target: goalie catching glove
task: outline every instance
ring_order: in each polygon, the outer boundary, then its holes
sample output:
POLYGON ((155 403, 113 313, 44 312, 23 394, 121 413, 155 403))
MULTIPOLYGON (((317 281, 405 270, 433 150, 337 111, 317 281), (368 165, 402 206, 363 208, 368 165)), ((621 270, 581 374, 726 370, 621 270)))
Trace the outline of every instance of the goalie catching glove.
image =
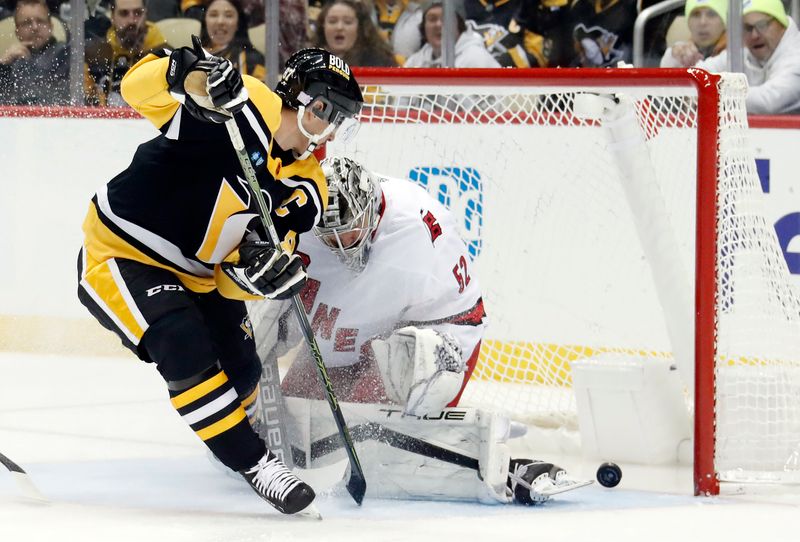
POLYGON ((178 102, 182 103, 191 115, 203 121, 218 123, 224 123, 243 108, 248 98, 248 93, 243 84, 242 77, 229 60, 209 54, 203 49, 198 36, 192 36, 193 48, 185 47, 174 50, 170 55, 166 78, 170 93, 178 102))
POLYGON ((239 247, 240 261, 236 264, 226 262, 221 264, 221 270, 243 290, 252 295, 281 300, 290 298, 301 290, 305 283, 307 276, 301 260, 298 255, 277 250, 267 241, 247 241, 239 247))
POLYGON ((396 403, 405 405, 404 412, 411 415, 421 416, 428 413, 439 411, 455 398, 463 383, 465 365, 460 347, 453 337, 445 333, 440 333, 432 329, 421 329, 410 326, 395 330, 387 339, 373 339, 372 347, 388 398, 396 403))

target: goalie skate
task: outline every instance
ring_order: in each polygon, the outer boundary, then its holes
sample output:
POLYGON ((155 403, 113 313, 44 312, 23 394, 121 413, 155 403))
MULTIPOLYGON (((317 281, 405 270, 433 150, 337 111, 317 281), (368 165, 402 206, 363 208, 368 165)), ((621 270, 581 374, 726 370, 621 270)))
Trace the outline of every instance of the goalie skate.
POLYGON ((550 463, 525 459, 512 459, 509 466, 508 487, 512 494, 514 503, 528 505, 532 505, 545 502, 555 495, 590 485, 593 480, 579 480, 571 478, 564 469, 550 463))

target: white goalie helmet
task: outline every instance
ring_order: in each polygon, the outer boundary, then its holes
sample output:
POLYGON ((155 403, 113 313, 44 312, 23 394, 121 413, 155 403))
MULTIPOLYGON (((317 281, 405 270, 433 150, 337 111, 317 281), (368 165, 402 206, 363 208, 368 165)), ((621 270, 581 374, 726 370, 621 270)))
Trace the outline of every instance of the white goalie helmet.
POLYGON ((321 165, 328 184, 328 205, 320 221, 314 228, 315 235, 338 256, 343 263, 354 272, 361 272, 367 264, 373 233, 378 224, 381 199, 381 191, 379 179, 352 159, 337 156, 324 159, 321 165))

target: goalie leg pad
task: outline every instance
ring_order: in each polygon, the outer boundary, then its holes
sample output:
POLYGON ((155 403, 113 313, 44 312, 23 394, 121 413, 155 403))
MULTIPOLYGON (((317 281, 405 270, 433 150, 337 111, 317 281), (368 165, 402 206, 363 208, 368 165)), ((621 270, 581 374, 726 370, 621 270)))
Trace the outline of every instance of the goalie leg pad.
MULTIPOLYGON (((477 409, 463 408, 450 408, 425 416, 404 416, 399 408, 383 405, 339 402, 356 445, 357 452, 368 483, 367 495, 371 497, 408 499, 477 501, 490 504, 507 503, 511 500, 507 485, 510 452, 507 443, 510 422, 504 417, 477 409)), ((306 468, 327 466, 343 458, 345 453, 336 434, 336 428, 327 411, 328 407, 324 401, 311 401, 289 397, 287 401, 290 418, 291 434, 303 437, 292 444, 303 453, 296 453, 297 464, 306 468)))
POLYGON ((376 339, 371 343, 388 398, 397 404, 405 405, 405 414, 422 415, 440 411, 459 393, 463 383, 465 366, 460 346, 450 335, 440 333, 432 329, 422 329, 410 326, 395 331, 386 339, 376 339))

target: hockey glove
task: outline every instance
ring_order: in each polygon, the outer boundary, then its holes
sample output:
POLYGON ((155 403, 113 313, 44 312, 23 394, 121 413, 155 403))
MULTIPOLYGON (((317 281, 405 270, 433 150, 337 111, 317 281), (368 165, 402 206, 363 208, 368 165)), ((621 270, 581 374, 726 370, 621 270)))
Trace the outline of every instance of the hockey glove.
POLYGON ((248 94, 242 83, 241 76, 228 60, 211 55, 202 48, 199 38, 192 36, 193 48, 185 47, 175 50, 171 53, 166 77, 170 94, 187 109, 192 116, 206 122, 222 123, 228 120, 234 114, 242 109, 248 98, 248 94))
POLYGON ((290 298, 301 290, 305 283, 307 277, 305 269, 299 256, 276 250, 270 243, 263 241, 247 241, 239 247, 240 260, 238 264, 226 263, 221 264, 221 270, 243 290, 252 295, 281 300, 290 298))
POLYGON ((457 395, 463 383, 465 367, 460 346, 451 335, 431 329, 422 329, 410 326, 395 330, 387 339, 374 339, 371 344, 387 395, 393 402, 405 405, 404 413, 414 415, 421 415, 438 412, 448 404, 457 395))
POLYGON ((207 92, 215 107, 225 110, 232 114, 238 113, 244 106, 248 98, 247 90, 244 87, 241 75, 229 60, 218 59, 222 61, 216 64, 209 74, 207 80, 207 92))

